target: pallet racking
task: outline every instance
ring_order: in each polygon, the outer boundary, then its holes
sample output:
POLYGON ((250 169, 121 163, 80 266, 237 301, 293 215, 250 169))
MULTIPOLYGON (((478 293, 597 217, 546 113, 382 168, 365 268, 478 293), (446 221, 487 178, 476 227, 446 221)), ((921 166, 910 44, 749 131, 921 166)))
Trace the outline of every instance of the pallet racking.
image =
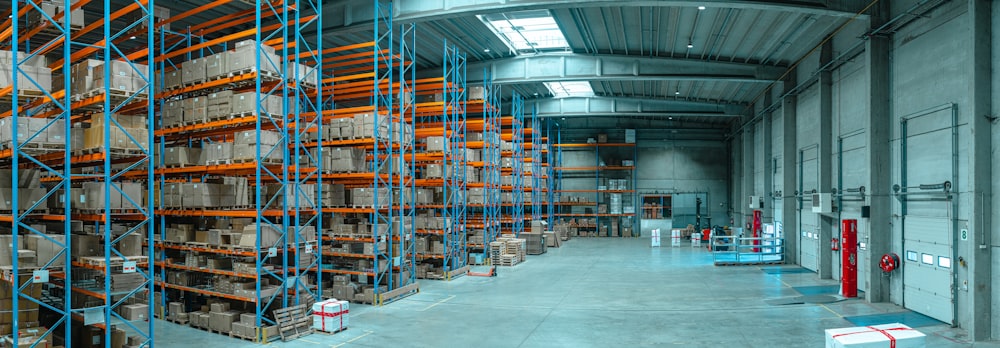
MULTIPOLYGON (((130 134, 113 114, 134 107, 150 110, 148 96, 152 94, 152 68, 122 54, 129 51, 148 54, 155 26, 152 4, 136 3, 113 11, 109 1, 91 3, 89 10, 102 13, 104 17, 83 27, 76 16, 87 2, 56 1, 45 4, 62 8, 54 14, 44 12, 40 1, 13 2, 0 28, 0 36, 9 75, 8 85, 0 89, 6 133, 0 157, 10 188, 4 188, 9 202, 0 217, 10 234, 4 237, 10 265, 2 267, 2 287, 11 304, 10 323, 2 323, 1 335, 10 335, 14 342, 72 340, 75 333, 86 333, 108 342, 126 333, 144 344, 152 341, 152 325, 122 313, 132 304, 152 302, 152 267, 142 254, 141 241, 151 239, 152 223, 151 199, 140 192, 148 190, 151 179, 135 174, 152 170, 151 129, 138 127, 130 134), (110 81, 112 63, 118 63, 130 77, 128 88, 122 89, 107 82, 79 88, 71 80, 73 64, 88 58, 104 67, 102 81, 110 81), (89 124, 94 135, 122 134, 121 143, 111 143, 111 137, 97 137, 86 144, 73 145, 74 126, 89 124), (96 255, 78 258, 74 251, 85 238, 96 255), (87 185, 90 205, 81 200, 81 185, 87 185), (41 309, 49 314, 44 326, 39 317, 41 309), (128 284, 111 280, 130 277, 128 284), (86 231, 90 236, 74 237, 86 231)), ((152 111, 132 111, 139 123, 147 124, 153 120, 152 111)), ((136 307, 135 315, 152 316, 152 307, 136 307)))
POLYGON ((481 113, 482 119, 467 121, 467 127, 469 131, 481 132, 483 136, 483 141, 468 141, 465 146, 470 149, 477 149, 482 150, 482 169, 481 182, 468 184, 469 189, 482 189, 484 194, 483 204, 468 204, 467 208, 473 212, 468 215, 467 226, 471 236, 473 231, 481 232, 481 241, 467 243, 467 248, 475 251, 482 263, 488 262, 489 244, 500 236, 501 228, 501 215, 503 208, 501 178, 501 137, 500 86, 493 83, 490 70, 484 69, 483 100, 472 100, 468 101, 467 114, 481 113))
MULTIPOLYGON (((469 161, 466 122, 466 101, 465 56, 445 41, 442 62, 442 74, 441 78, 421 79, 427 84, 438 81, 437 87, 430 86, 419 88, 422 94, 429 94, 440 99, 416 104, 414 123, 416 138, 427 141, 422 151, 415 155, 424 178, 416 181, 419 188, 430 190, 425 195, 434 196, 434 192, 441 192, 441 200, 417 205, 417 209, 429 216, 442 222, 441 228, 417 228, 416 235, 430 250, 417 250, 416 260, 440 269, 440 274, 434 273, 438 277, 449 280, 468 270, 467 231, 467 187, 471 182, 466 178, 484 165, 478 161, 469 161), (436 250, 432 245, 442 245, 441 250, 436 250), (435 168, 433 176, 431 168, 435 168), (472 171, 468 168, 477 168, 472 171)), ((426 270, 417 273, 427 274, 426 270)))
POLYGON ((557 167, 553 168, 557 176, 558 187, 555 191, 556 197, 553 204, 558 212, 553 216, 564 218, 594 218, 595 224, 591 227, 599 237, 611 236, 611 229, 604 235, 598 234, 602 219, 607 218, 611 224, 619 224, 623 227, 631 227, 632 233, 625 237, 632 237, 637 235, 637 222, 635 211, 637 204, 636 186, 637 182, 635 160, 637 156, 635 143, 561 143, 561 129, 557 135, 559 142, 552 146, 556 149, 555 160, 557 167), (593 151, 595 160, 595 166, 563 166, 563 151, 593 151), (632 165, 608 165, 601 159, 602 149, 612 149, 617 154, 630 152, 632 165), (623 207, 632 207, 630 211, 624 208, 621 212, 603 212, 594 210, 609 201, 612 195, 622 195, 621 203, 623 207), (564 180, 571 179, 584 179, 590 177, 594 178, 594 189, 563 189, 564 180), (609 189, 601 180, 620 176, 624 176, 631 188, 619 188, 609 189), (593 201, 565 201, 561 198, 564 193, 585 194, 592 194, 593 201), (580 212, 581 208, 592 210, 580 212), (628 223, 619 219, 632 221, 628 223))

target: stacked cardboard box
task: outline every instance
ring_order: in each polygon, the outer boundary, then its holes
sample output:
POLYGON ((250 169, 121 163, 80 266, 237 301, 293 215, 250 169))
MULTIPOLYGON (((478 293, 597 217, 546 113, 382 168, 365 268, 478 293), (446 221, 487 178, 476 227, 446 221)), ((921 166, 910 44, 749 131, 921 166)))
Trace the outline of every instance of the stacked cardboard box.
MULTIPOLYGON (((41 186, 40 177, 40 172, 36 170, 28 169, 19 171, 18 193, 19 193, 17 202, 18 210, 22 212, 37 204, 36 211, 48 208, 48 201, 43 201, 44 196, 48 191, 41 186)), ((0 169, 0 210, 13 210, 14 203, 13 199, 13 195, 12 180, 12 171, 9 169, 0 169)))
MULTIPOLYGON (((56 31, 64 24, 66 7, 64 2, 49 1, 45 0, 38 4, 40 11, 28 11, 28 27, 36 27, 44 24, 56 31), (49 18, 56 22, 52 23, 49 18), (46 14, 48 17, 44 16, 42 13, 46 14)), ((70 27, 73 29, 79 29, 85 26, 84 13, 83 8, 70 11, 70 27)))
MULTIPOLYGON (((44 55, 37 55, 33 58, 25 61, 27 54, 22 52, 18 54, 17 60, 24 61, 19 67, 21 71, 17 76, 18 87, 19 91, 14 91, 14 95, 40 95, 44 91, 51 91, 52 87, 52 77, 51 70, 47 67, 48 63, 44 55)), ((14 80, 14 61, 12 51, 0 50, 0 88, 12 87, 14 80)))
MULTIPOLYGON (((332 148, 324 148, 321 160, 323 170, 327 172, 349 173, 366 171, 365 153, 364 149, 349 147, 336 147, 332 148)), ((311 149, 314 158, 317 153, 317 149, 311 149)))
POLYGON ((196 58, 182 63, 181 68, 183 75, 182 81, 184 85, 189 85, 197 83, 204 82, 206 78, 206 60, 203 58, 196 58))
POLYGON ((349 319, 349 302, 343 300, 331 299, 320 302, 314 303, 312 307, 313 315, 313 329, 331 333, 340 331, 348 327, 349 319))
POLYGON ((205 165, 217 165, 230 164, 233 157, 233 143, 225 142, 223 143, 204 144, 202 150, 205 165))
POLYGON ((18 144, 22 146, 27 151, 39 147, 60 147, 65 145, 65 123, 61 121, 52 122, 52 119, 25 117, 19 117, 17 125, 13 125, 13 117, 0 119, 0 144, 5 144, 10 147, 13 141, 13 130, 16 126, 18 132, 17 136, 18 144), (49 121, 53 124, 48 125, 49 121))
POLYGON ((353 121, 353 135, 357 138, 374 138, 382 140, 389 140, 389 135, 391 123, 389 117, 382 115, 376 115, 368 113, 362 114, 355 114, 353 121))
POLYGON ((184 118, 185 112, 185 102, 178 100, 171 100, 163 103, 161 109, 161 118, 163 127, 168 128, 182 126, 185 122, 184 118))
POLYGON ((232 103, 234 95, 232 91, 227 90, 210 94, 206 97, 207 103, 205 120, 208 121, 228 118, 233 112, 232 103))
POLYGON ((276 75, 283 70, 282 61, 284 60, 278 58, 273 47, 266 44, 257 45, 256 40, 245 40, 236 43, 235 50, 229 51, 227 59, 227 70, 232 74, 241 74, 256 71, 260 71, 260 75, 276 75), (260 52, 260 65, 256 66, 257 56, 257 52, 260 52))
POLYGON ((203 123, 207 120, 208 100, 209 99, 205 96, 182 99, 183 117, 184 124, 194 124, 203 123))
POLYGON ((113 184, 116 188, 110 188, 110 195, 105 195, 106 182, 87 182, 82 184, 83 197, 80 201, 84 202, 81 209, 90 210, 102 210, 106 208, 115 209, 143 209, 146 205, 146 201, 145 197, 146 193, 142 184, 134 182, 122 182, 113 184))
POLYGON ((165 148, 162 158, 165 166, 170 167, 181 167, 199 165, 203 163, 202 158, 202 150, 197 148, 190 148, 181 146, 179 147, 169 147, 165 148))
POLYGON ((110 150, 135 150, 144 149, 149 150, 147 121, 145 117, 126 115, 109 115, 117 122, 111 122, 108 126, 110 133, 105 134, 105 114, 99 113, 92 116, 91 121, 91 127, 84 130, 84 149, 101 149, 105 147, 105 139, 109 140, 111 145, 110 150))
POLYGON ((233 146, 233 153, 232 157, 234 162, 247 162, 255 160, 258 145, 259 147, 261 162, 272 163, 281 163, 283 154, 281 149, 277 148, 279 144, 283 144, 285 139, 278 132, 266 131, 260 131, 258 136, 256 131, 245 131, 235 133, 235 138, 233 146))
POLYGON ((233 94, 230 100, 231 115, 235 117, 239 117, 257 114, 258 108, 258 99, 260 99, 259 109, 261 110, 261 115, 279 115, 282 111, 282 100, 279 96, 263 94, 258 95, 256 92, 243 92, 245 93, 233 94))

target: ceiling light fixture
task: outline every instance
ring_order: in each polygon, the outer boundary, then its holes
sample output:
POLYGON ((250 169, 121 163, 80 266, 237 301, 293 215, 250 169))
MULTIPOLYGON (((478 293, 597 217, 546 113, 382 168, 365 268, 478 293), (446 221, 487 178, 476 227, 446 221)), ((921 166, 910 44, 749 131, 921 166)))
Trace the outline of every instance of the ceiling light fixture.
POLYGON ((536 96, 539 96, 539 93, 536 92, 532 95, 536 96))
POLYGON ((686 47, 690 49, 694 47, 693 43, 690 39, 687 45, 688 46, 686 47))
POLYGON ((680 95, 679 89, 676 89, 674 94, 676 95, 680 95))
POLYGON ((136 39, 136 36, 133 35, 132 37, 131 35, 129 39, 133 39, 132 40, 136 39))
POLYGON ((566 120, 566 118, 564 117, 562 117, 561 120, 566 120))
POLYGON ((706 8, 706 7, 702 5, 703 6, 698 6, 698 10, 705 10, 706 8))
POLYGON ((673 120, 673 117, 672 116, 667 118, 670 120, 673 120))
POLYGON ((488 53, 492 51, 488 48, 485 48, 483 51, 486 53, 488 53))

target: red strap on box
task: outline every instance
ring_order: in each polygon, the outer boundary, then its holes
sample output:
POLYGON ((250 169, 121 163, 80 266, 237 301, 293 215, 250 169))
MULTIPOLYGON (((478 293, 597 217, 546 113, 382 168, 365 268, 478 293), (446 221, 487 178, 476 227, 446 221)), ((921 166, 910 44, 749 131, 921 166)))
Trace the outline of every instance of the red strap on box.
MULTIPOLYGON (((876 328, 872 326, 865 326, 869 329, 881 333, 887 337, 890 341, 890 348, 896 348, 896 339, 889 331, 901 331, 914 330, 911 328, 902 328, 904 327, 896 328, 882 329, 876 328)), ((860 331, 856 332, 853 332, 834 335, 831 337, 836 338, 842 336, 873 332, 871 331, 860 331)))

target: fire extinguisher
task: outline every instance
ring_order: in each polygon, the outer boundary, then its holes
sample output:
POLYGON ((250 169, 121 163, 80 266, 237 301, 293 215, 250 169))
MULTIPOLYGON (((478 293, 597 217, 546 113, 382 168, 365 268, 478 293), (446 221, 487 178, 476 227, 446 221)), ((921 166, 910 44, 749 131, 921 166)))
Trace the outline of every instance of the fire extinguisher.
POLYGON ((879 266, 884 273, 890 273, 899 267, 899 263, 900 261, 898 255, 894 253, 888 253, 883 255, 880 261, 879 266))
POLYGON ((832 238, 831 241, 831 250, 834 251, 838 251, 840 250, 838 238, 832 238))

